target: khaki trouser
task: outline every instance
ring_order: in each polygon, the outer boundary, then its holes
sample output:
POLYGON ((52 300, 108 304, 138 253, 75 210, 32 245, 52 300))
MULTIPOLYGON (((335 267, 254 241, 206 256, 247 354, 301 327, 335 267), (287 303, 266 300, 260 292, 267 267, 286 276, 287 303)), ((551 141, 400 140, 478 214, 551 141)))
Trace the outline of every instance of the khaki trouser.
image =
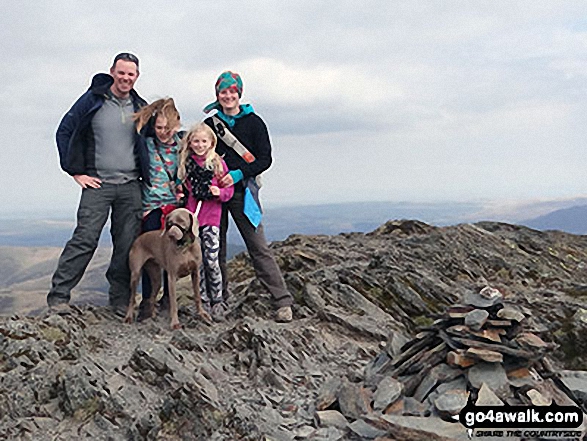
POLYGON ((222 273, 223 291, 223 299, 227 299, 229 295, 227 287, 228 283, 227 277, 226 254, 226 238, 228 226, 228 213, 230 213, 244 241, 251 259, 257 278, 273 297, 275 308, 290 306, 293 302, 293 298, 287 289, 281 272, 267 244, 262 225, 255 229, 244 213, 244 191, 241 186, 237 185, 232 199, 223 204, 220 231, 220 265, 222 273))
POLYGON ((111 231, 113 246, 112 258, 106 276, 109 283, 109 304, 116 307, 127 306, 130 293, 130 275, 128 263, 128 257, 131 246, 139 232, 142 212, 140 181, 133 181, 123 184, 104 184, 99 188, 83 188, 77 215, 77 224, 72 236, 65 246, 52 279, 52 286, 47 298, 48 305, 53 306, 62 303, 70 303, 71 291, 80 281, 97 247, 101 233, 111 211, 111 231))

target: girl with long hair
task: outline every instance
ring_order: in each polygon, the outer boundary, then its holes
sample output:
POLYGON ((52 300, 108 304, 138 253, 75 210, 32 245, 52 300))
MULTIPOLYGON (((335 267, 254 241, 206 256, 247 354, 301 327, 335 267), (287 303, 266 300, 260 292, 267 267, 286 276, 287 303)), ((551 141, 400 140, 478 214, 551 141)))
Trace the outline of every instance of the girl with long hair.
POLYGON ((227 166, 215 150, 217 139, 213 131, 205 123, 198 123, 187 132, 183 139, 179 157, 178 177, 183 184, 183 189, 187 195, 186 202, 186 208, 197 215, 203 263, 200 269, 200 294, 202 298, 202 303, 215 321, 223 321, 226 310, 226 304, 223 300, 222 293, 222 275, 219 262, 220 236, 220 222, 222 210, 222 204, 230 200, 233 195, 234 190, 232 186, 220 187, 219 182, 228 172, 227 166))

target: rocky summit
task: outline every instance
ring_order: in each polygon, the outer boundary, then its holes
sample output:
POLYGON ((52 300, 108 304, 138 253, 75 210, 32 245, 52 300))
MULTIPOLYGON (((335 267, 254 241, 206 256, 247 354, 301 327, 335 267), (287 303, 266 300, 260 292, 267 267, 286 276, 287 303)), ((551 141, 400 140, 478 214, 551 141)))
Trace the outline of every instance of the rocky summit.
POLYGON ((93 439, 98 440, 381 440, 467 440, 466 429, 452 419, 471 397, 485 404, 577 404, 585 410, 587 399, 587 255, 587 237, 554 232, 541 232, 518 226, 490 222, 437 228, 417 221, 390 221, 369 234, 354 233, 331 236, 295 236, 271 245, 289 288, 296 298, 293 323, 274 323, 269 298, 257 281, 245 253, 230 261, 230 308, 225 323, 205 324, 191 308, 186 282, 182 288, 181 330, 172 331, 164 314, 146 322, 127 325, 109 309, 90 305, 76 306, 62 314, 0 317, 0 439, 47 440, 93 439))

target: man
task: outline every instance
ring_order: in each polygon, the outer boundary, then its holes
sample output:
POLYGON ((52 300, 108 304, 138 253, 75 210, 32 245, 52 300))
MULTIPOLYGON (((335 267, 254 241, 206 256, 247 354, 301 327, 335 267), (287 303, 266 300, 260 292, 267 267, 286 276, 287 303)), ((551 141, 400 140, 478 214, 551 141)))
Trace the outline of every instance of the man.
POLYGON ((52 286, 46 300, 51 310, 67 310, 71 296, 70 292, 79 282, 97 247, 100 235, 111 211, 111 231, 113 246, 112 258, 106 276, 109 282, 109 304, 117 311, 124 310, 128 304, 130 276, 128 265, 129 250, 140 229, 141 215, 141 197, 140 178, 148 180, 148 154, 144 140, 136 131, 132 114, 147 103, 132 89, 139 76, 139 61, 132 53, 121 53, 115 57, 109 74, 101 73, 95 75, 88 91, 81 96, 63 118, 57 130, 56 138, 61 168, 70 175, 82 189, 77 215, 77 224, 72 237, 65 246, 52 279, 52 286))

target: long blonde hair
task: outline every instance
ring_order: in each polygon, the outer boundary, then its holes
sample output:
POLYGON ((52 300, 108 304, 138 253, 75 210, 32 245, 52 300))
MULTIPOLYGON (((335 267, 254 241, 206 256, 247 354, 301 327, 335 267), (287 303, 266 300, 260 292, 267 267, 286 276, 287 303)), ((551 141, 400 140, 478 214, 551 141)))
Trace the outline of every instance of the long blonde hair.
POLYGON ((141 108, 140 110, 133 114, 133 119, 136 123, 136 128, 138 132, 148 123, 151 118, 155 119, 159 116, 166 118, 167 122, 166 130, 179 129, 180 125, 180 116, 178 111, 172 98, 164 98, 157 100, 152 103, 141 108))
POLYGON ((217 142, 217 138, 214 132, 209 126, 202 122, 196 124, 186 133, 181 142, 181 146, 179 154, 178 177, 182 181, 184 181, 186 177, 186 167, 188 159, 192 152, 189 144, 191 139, 198 133, 203 133, 211 140, 211 147, 206 155, 204 166, 209 170, 213 170, 214 174, 217 179, 221 178, 224 174, 224 170, 220 156, 216 153, 215 149, 217 142))

